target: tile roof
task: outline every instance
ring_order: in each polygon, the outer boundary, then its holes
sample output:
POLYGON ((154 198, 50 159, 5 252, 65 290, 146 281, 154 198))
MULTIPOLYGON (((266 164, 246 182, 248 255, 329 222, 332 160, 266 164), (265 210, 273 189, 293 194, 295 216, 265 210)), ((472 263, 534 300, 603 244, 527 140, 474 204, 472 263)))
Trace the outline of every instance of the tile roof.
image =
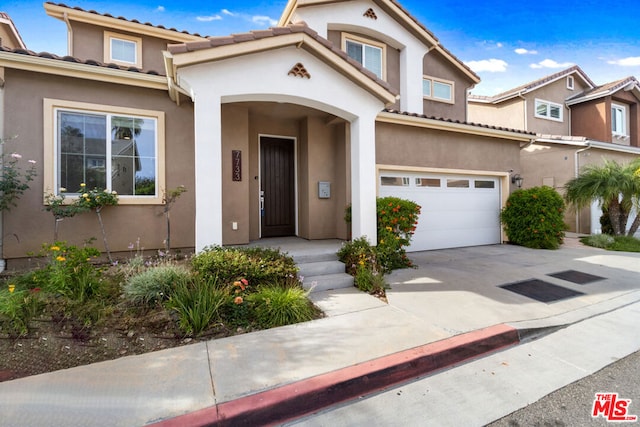
POLYGON ((640 83, 633 75, 625 78, 604 84, 585 91, 569 99, 572 104, 581 102, 587 99, 593 99, 609 95, 616 92, 621 89, 626 87, 631 84, 634 84, 640 90, 640 83))
POLYGON ((473 94, 469 96, 469 100, 482 100, 492 102, 511 97, 523 92, 528 92, 537 88, 543 86, 560 78, 577 72, 587 83, 593 87, 597 86, 583 71, 578 65, 574 65, 574 66, 531 82, 522 85, 492 96, 478 96, 473 94))
POLYGON ((537 134, 533 132, 497 126, 464 121, 452 119, 433 116, 429 116, 422 114, 405 112, 397 110, 391 109, 384 109, 383 112, 390 113, 412 117, 434 120, 450 123, 459 124, 477 127, 482 128, 516 133, 524 135, 536 136, 537 134))
POLYGON ((155 25, 148 22, 142 22, 135 19, 128 19, 121 16, 116 17, 108 13, 100 13, 94 10, 86 10, 82 8, 78 7, 72 7, 67 5, 63 3, 57 3, 48 1, 44 4, 49 4, 55 6, 76 10, 76 11, 89 13, 105 17, 112 18, 128 22, 144 25, 155 28, 160 29, 176 32, 183 34, 196 36, 197 37, 207 37, 201 35, 197 33, 192 33, 183 30, 181 31, 174 28, 168 28, 164 26, 160 25, 155 25))
POLYGON ((136 67, 130 67, 122 66, 112 63, 104 63, 94 60, 83 60, 70 56, 60 56, 46 52, 37 53, 26 49, 12 49, 0 46, 0 52, 4 52, 34 57, 54 60, 74 63, 100 67, 114 69, 151 75, 162 75, 154 70, 144 71, 136 67))
POLYGON ((248 42, 271 37, 276 37, 296 33, 302 33, 312 38, 345 61, 372 80, 394 95, 399 95, 398 90, 390 86, 388 82, 378 78, 375 74, 365 68, 359 63, 351 58, 343 51, 335 47, 332 42, 322 37, 315 31, 309 28, 306 23, 302 22, 280 27, 272 27, 266 30, 256 30, 245 33, 232 34, 227 36, 222 36, 208 37, 204 40, 177 44, 172 44, 168 46, 169 53, 177 54, 241 43, 248 42))

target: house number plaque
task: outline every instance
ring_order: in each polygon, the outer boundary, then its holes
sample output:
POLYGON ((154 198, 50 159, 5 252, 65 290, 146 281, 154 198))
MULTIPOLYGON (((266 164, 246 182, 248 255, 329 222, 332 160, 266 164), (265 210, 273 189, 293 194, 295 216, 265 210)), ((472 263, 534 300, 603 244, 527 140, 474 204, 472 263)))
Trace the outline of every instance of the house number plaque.
POLYGON ((232 150, 232 181, 241 181, 242 175, 242 159, 240 150, 232 150))

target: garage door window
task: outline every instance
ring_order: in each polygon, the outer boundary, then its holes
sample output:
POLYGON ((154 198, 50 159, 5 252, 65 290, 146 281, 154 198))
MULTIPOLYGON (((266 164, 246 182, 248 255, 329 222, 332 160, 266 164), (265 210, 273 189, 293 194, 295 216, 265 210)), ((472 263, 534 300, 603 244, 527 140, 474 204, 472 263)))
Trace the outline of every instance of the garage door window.
POLYGON ((482 180, 475 180, 474 185, 475 183, 475 188, 490 189, 496 188, 495 187, 495 183, 494 181, 482 180))
POLYGON ((447 179, 447 187, 450 188, 469 188, 469 180, 463 179, 447 179))
POLYGON ((415 178, 415 183, 417 187, 433 187, 438 188, 442 185, 440 183, 440 179, 436 178, 415 178))
POLYGON ((410 184, 410 179, 407 177, 396 177, 382 176, 381 179, 381 185, 384 186, 409 186, 410 184))

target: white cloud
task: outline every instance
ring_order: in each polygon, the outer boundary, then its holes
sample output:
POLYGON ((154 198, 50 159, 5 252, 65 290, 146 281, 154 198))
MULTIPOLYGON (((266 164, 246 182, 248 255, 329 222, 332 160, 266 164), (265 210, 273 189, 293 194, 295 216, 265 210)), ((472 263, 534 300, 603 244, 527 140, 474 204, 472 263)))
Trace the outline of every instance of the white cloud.
POLYGON ((490 72, 505 72, 507 68, 508 64, 504 61, 499 59, 491 58, 493 59, 474 61, 470 61, 464 62, 475 72, 481 72, 485 71, 490 72))
POLYGON ((523 55, 528 54, 535 55, 539 53, 535 50, 528 50, 524 48, 518 48, 514 50, 514 52, 520 55, 523 55))
POLYGON ((232 16, 232 17, 237 15, 237 14, 232 12, 227 9, 223 9, 222 8, 221 13, 225 15, 232 16))
POLYGON ((530 64, 530 67, 534 69, 549 68, 565 68, 571 66, 575 64, 569 62, 559 63, 553 60, 549 59, 546 59, 538 63, 532 64, 530 64))
POLYGON ((165 7, 161 5, 159 6, 154 10, 157 12, 163 12, 165 11, 165 7))
POLYGON ((219 15, 211 15, 209 16, 198 16, 196 19, 201 22, 209 22, 217 20, 222 20, 222 17, 219 15))
POLYGON ((271 26, 276 26, 278 21, 271 18, 267 16, 260 15, 256 15, 251 17, 251 21, 254 23, 262 25, 263 24, 267 24, 271 26))
POLYGON ((607 61, 607 63, 612 65, 627 66, 640 66, 640 57, 628 57, 623 59, 607 61))
POLYGON ((496 43, 496 47, 501 48, 503 47, 503 44, 501 42, 497 42, 499 43, 496 43))

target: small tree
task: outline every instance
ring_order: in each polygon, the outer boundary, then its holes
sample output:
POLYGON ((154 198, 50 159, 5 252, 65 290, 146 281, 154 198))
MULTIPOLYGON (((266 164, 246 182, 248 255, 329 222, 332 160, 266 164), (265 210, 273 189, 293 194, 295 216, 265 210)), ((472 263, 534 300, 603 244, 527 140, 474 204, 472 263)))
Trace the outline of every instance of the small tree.
MULTIPOLYGON (((577 208, 582 208, 588 206, 594 201, 598 201, 608 214, 611 227, 614 235, 625 235, 630 213, 634 206, 638 206, 640 195, 640 159, 624 166, 612 160, 605 160, 604 165, 588 165, 583 168, 578 176, 567 182, 565 186, 565 199, 577 208)), ((640 215, 636 215, 629 230, 628 235, 633 236, 640 226, 640 215)))
MULTIPOLYGON (((1 170, 0 185, 0 211, 7 211, 16 206, 16 202, 29 187, 29 182, 33 181, 36 174, 36 160, 28 160, 28 164, 27 168, 22 168, 19 164, 23 156, 15 152, 8 155, 4 154, 0 155, 0 166, 1 170)), ((0 138, 0 144, 4 145, 6 141, 0 138)))
POLYGON ((167 253, 169 252, 171 247, 170 240, 171 236, 170 227, 170 210, 181 194, 187 191, 186 187, 183 185, 163 192, 163 197, 164 207, 163 212, 165 216, 166 220, 166 232, 165 249, 167 253))
POLYGON ((564 220, 564 202, 561 196, 551 187, 544 186, 531 188, 524 190, 517 190, 510 195, 504 208, 501 213, 501 220, 510 242, 527 247, 539 249, 557 249, 563 241, 565 227, 564 220))
POLYGON ((80 183, 81 187, 79 191, 80 195, 75 204, 76 208, 87 210, 93 210, 97 215, 105 247, 109 261, 113 262, 108 244, 101 214, 102 209, 107 206, 118 205, 118 197, 115 191, 110 192, 105 189, 99 189, 95 188, 87 192, 85 183, 80 183))
POLYGON ((66 198, 64 192, 67 190, 61 187, 59 196, 52 193, 45 194, 46 211, 51 212, 54 218, 54 242, 58 242, 58 233, 59 223, 65 218, 72 217, 79 213, 85 212, 88 208, 74 204, 68 204, 64 202, 66 198))

